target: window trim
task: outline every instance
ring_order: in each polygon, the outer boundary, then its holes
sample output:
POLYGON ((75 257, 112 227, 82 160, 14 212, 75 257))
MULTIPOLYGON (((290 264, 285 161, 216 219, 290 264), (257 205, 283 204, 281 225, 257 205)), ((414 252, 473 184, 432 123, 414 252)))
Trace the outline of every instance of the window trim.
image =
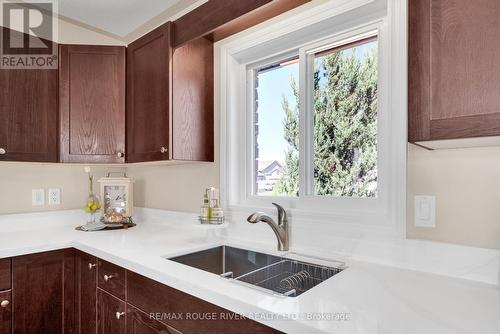
MULTIPOLYGON (((385 231, 391 235, 404 236, 406 216, 406 185, 407 123, 406 106, 407 86, 406 56, 407 4, 398 0, 368 0, 352 1, 333 0, 322 4, 314 5, 296 13, 288 13, 255 28, 215 44, 216 110, 220 110, 220 155, 221 203, 228 212, 245 212, 271 209, 271 201, 276 200, 288 207, 288 211, 294 219, 304 219, 331 224, 339 223, 366 228, 385 231), (262 201, 254 201, 246 196, 239 185, 246 184, 238 164, 243 163, 248 167, 246 154, 240 150, 242 139, 234 135, 243 120, 239 116, 246 107, 246 87, 245 83, 246 71, 241 65, 242 60, 246 59, 248 49, 250 55, 256 53, 251 49, 278 38, 289 36, 293 33, 328 20, 333 20, 338 15, 349 15, 354 22, 360 22, 359 17, 360 13, 369 18, 369 23, 384 21, 383 32, 379 36, 379 43, 382 39, 388 48, 379 47, 379 61, 384 57, 386 63, 391 65, 386 74, 388 85, 388 96, 387 107, 391 110, 387 117, 388 130, 391 134, 391 139, 386 148, 392 153, 387 161, 387 173, 391 180, 388 192, 386 211, 381 215, 375 210, 360 211, 346 198, 346 208, 340 211, 322 211, 314 207, 298 208, 292 203, 285 203, 281 197, 266 196, 262 201)), ((292 51, 294 48, 285 48, 274 55, 292 51)), ((288 45, 286 39, 282 45, 288 45)), ((355 198, 359 202, 365 199, 355 198)))

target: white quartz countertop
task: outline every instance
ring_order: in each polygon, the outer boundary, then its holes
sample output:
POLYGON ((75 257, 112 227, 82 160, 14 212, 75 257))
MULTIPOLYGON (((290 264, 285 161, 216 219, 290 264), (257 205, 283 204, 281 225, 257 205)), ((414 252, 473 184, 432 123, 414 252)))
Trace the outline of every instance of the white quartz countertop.
MULTIPOLYGON (((256 243, 237 242, 218 235, 217 231, 200 228, 193 225, 195 218, 192 214, 166 213, 152 215, 140 214, 137 220, 138 226, 127 230, 88 232, 75 231, 75 227, 82 224, 83 216, 77 211, 62 211, 58 212, 0 216, 0 258, 15 256, 67 247, 73 247, 111 262, 212 303, 250 318, 287 333, 357 333, 370 334, 385 333, 408 334, 415 333, 438 334, 457 333, 500 333, 500 290, 498 286, 353 260, 346 263, 347 269, 298 297, 280 297, 238 284, 213 274, 164 259, 166 258, 224 244, 274 254, 278 253, 272 248, 256 243)), ((319 260, 306 258, 310 262, 323 263, 319 260)), ((291 253, 290 257, 299 257, 291 253)))

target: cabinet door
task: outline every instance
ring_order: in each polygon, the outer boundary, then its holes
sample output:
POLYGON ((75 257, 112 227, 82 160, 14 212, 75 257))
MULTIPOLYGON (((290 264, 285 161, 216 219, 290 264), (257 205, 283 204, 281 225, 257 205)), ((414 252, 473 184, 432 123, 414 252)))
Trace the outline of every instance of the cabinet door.
POLYGON ((125 334, 125 325, 126 318, 125 314, 126 310, 125 302, 120 300, 119 299, 100 289, 97 289, 97 312, 98 334, 125 334))
POLYGON ((409 99, 409 140, 413 142, 418 141, 500 135, 500 101, 497 96, 500 89, 500 40, 498 36, 500 29, 498 14, 500 10, 500 2, 495 0, 460 1, 451 0, 409 0, 409 85, 408 89, 409 99))
POLYGON ((149 315, 132 306, 129 303, 127 306, 127 316, 126 320, 127 334, 180 334, 180 332, 171 327, 151 318, 149 315))
POLYGON ((76 333, 83 334, 94 334, 97 330, 96 318, 97 286, 97 258, 88 254, 76 250, 75 263, 75 272, 76 278, 75 282, 76 286, 75 299, 76 297, 75 308, 76 314, 75 319, 76 333))
POLYGON ((173 57, 173 69, 172 94, 173 98, 172 109, 172 159, 177 160, 204 161, 214 161, 214 146, 213 71, 213 43, 205 38, 200 38, 189 42, 174 50, 173 57))
POLYGON ((114 46, 61 45, 60 50, 59 89, 60 107, 60 161, 65 162, 95 162, 120 163, 125 161, 125 47, 114 46))
POLYGON ((0 161, 22 161, 45 162, 57 162, 58 157, 57 150, 57 70, 12 70, 0 69, 0 161))
POLYGON ((13 319, 13 333, 38 334, 72 333, 74 328, 74 253, 72 249, 61 250, 34 254, 12 258, 12 283, 13 319))
POLYGON ((171 86, 171 23, 168 22, 130 44, 127 48, 127 162, 134 162, 164 160, 169 159, 171 150, 169 138, 170 134, 170 114, 171 96, 170 90, 171 86))
POLYGON ((10 334, 11 332, 12 311, 11 291, 0 292, 0 334, 10 334))
POLYGON ((5 259, 0 259, 0 291, 10 289, 11 285, 11 262, 10 258, 3 258, 5 259))

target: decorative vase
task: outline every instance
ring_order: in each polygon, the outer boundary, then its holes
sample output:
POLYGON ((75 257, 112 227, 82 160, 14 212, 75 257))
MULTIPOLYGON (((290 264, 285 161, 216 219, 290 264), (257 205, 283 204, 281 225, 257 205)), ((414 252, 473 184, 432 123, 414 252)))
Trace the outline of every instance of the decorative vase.
POLYGON ((90 173, 90 169, 88 172, 89 190, 89 195, 87 199, 86 208, 85 206, 85 211, 87 214, 87 224, 95 224, 96 222, 96 214, 100 209, 101 208, 100 201, 98 196, 94 194, 93 189, 93 177, 90 173))

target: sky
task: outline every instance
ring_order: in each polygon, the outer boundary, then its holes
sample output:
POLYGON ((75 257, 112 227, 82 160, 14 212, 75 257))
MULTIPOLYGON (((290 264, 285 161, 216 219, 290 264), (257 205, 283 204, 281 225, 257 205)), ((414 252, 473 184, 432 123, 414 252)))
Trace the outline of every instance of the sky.
POLYGON ((293 76, 297 84, 299 83, 299 63, 294 63, 289 65, 270 70, 262 73, 258 74, 259 85, 257 89, 259 99, 258 103, 259 125, 259 133, 257 139, 259 147, 259 160, 277 160, 283 163, 285 159, 285 154, 288 144, 284 139, 284 132, 283 128, 284 120, 284 114, 281 103, 283 95, 287 99, 291 108, 296 108, 296 102, 290 85, 290 81, 293 76))

